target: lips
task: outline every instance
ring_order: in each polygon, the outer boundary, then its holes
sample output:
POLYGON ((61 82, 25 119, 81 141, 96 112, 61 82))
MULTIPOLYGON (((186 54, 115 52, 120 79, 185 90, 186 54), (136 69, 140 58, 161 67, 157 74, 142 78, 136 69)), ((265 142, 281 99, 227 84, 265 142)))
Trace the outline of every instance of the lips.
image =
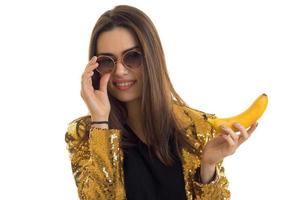
POLYGON ((130 82, 135 81, 135 80, 121 79, 117 79, 112 81, 115 85, 115 83, 130 82))
POLYGON ((113 82, 113 85, 119 90, 123 91, 127 90, 137 82, 135 81, 128 81, 124 82, 113 82))
POLYGON ((113 81, 113 84, 116 85, 123 85, 126 84, 124 85, 129 84, 136 82, 135 80, 129 80, 127 81, 113 81))

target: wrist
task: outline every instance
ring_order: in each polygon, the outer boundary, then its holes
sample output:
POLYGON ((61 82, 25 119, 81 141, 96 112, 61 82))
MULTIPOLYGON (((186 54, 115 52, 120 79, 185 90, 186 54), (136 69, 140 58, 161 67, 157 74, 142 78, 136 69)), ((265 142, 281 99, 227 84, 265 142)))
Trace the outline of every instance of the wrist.
POLYGON ((108 121, 108 117, 98 116, 91 115, 91 121, 108 121))
POLYGON ((108 129, 109 129, 109 128, 108 124, 92 124, 91 127, 97 128, 108 129))
POLYGON ((201 157, 201 163, 206 166, 209 167, 214 167, 218 162, 214 156, 211 156, 211 154, 204 152, 203 153, 201 157))
POLYGON ((203 162, 201 162, 200 173, 200 182, 204 184, 211 182, 215 177, 216 171, 216 164, 211 164, 203 162))
POLYGON ((216 166, 216 164, 208 162, 204 160, 202 160, 201 165, 202 166, 207 169, 214 169, 216 166))
POLYGON ((91 127, 99 128, 108 129, 108 118, 104 117, 99 117, 91 116, 91 127))

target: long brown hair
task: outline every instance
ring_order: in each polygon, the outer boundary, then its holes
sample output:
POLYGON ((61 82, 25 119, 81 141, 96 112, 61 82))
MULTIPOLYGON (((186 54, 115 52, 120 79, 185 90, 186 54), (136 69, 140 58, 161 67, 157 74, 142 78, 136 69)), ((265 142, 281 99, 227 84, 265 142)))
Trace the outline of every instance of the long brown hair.
MULTIPOLYGON (((177 153, 181 158, 180 149, 184 144, 188 144, 183 130, 176 120, 172 108, 172 103, 182 106, 188 106, 177 93, 172 85, 168 74, 163 50, 160 39, 154 25, 147 15, 140 10, 131 6, 121 5, 111 10, 106 11, 97 21, 93 29, 91 36, 89 50, 89 60, 96 54, 97 39, 101 33, 111 30, 116 27, 124 27, 131 31, 137 39, 139 43, 144 56, 144 63, 142 72, 143 82, 143 88, 141 102, 142 121, 146 140, 148 146, 165 165, 170 165, 174 162, 174 158, 170 150, 170 140, 174 141, 177 153)), ((124 130, 124 123, 127 118, 127 111, 124 103, 119 101, 108 93, 111 106, 111 110, 109 118, 109 127, 124 130)), ((92 81, 95 89, 99 89, 99 81, 100 75, 95 71, 92 81)), ((124 140, 120 146, 125 149, 127 144, 124 140)))

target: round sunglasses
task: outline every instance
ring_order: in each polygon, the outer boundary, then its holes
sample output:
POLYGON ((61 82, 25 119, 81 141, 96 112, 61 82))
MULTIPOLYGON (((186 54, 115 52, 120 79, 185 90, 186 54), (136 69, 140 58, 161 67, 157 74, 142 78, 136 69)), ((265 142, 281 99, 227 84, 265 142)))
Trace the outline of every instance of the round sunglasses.
MULTIPOLYGON (((120 59, 122 64, 127 68, 137 68, 141 66, 143 62, 143 57, 142 53, 138 50, 131 50, 126 52, 125 52, 120 59)), ((117 63, 119 59, 113 56, 103 55, 101 55, 97 57, 97 61, 95 61, 99 64, 96 70, 102 75, 106 73, 110 73, 114 70, 117 63)))

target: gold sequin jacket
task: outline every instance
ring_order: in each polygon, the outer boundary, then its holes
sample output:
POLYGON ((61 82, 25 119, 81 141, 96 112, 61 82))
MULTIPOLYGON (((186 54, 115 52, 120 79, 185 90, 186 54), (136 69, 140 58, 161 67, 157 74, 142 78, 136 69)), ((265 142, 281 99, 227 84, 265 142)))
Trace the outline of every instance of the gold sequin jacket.
MULTIPOLYGON (((120 130, 116 129, 103 129, 90 127, 90 116, 84 116, 69 123, 65 138, 70 157, 73 174, 78 191, 78 194, 81 200, 125 200, 126 196, 124 184, 123 163, 123 152, 119 146, 120 138, 120 130)), ((222 162, 217 164, 215 179, 209 183, 205 184, 201 184, 196 175, 199 171, 201 163, 201 153, 204 146, 209 140, 215 136, 215 131, 207 121, 207 118, 216 116, 206 113, 184 106, 179 106, 174 103, 173 110, 177 119, 185 130, 189 141, 199 152, 194 152, 188 151, 184 148, 181 149, 183 174, 185 183, 185 188, 187 200, 226 200, 230 199, 230 192, 228 189, 228 181, 224 173, 222 162)))

